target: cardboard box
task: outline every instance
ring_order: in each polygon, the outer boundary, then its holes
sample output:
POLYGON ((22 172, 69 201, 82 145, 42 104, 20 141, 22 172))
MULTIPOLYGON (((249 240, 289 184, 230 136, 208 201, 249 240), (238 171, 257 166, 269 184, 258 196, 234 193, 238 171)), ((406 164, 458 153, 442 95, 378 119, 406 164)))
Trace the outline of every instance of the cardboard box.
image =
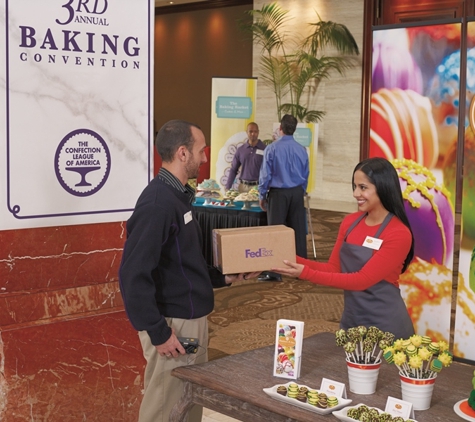
POLYGON ((275 350, 274 363, 274 369, 273 376, 291 379, 296 379, 300 377, 300 372, 302 355, 302 351, 304 324, 302 321, 297 321, 281 319, 277 321, 275 350))
POLYGON ((213 264, 224 274, 230 274, 246 272, 265 271, 271 268, 284 266, 283 261, 285 259, 295 263, 296 254, 294 230, 283 225, 275 225, 271 226, 262 226, 213 230, 213 264))

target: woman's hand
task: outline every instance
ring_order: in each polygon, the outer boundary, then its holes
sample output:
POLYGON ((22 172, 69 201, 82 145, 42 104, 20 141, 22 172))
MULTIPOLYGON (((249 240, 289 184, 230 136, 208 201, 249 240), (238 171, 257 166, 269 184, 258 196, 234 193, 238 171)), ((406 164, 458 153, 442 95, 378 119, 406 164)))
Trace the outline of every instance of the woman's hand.
POLYGON ((283 260, 284 264, 288 267, 284 268, 271 268, 271 272, 275 272, 286 276, 298 278, 301 274, 304 268, 304 265, 296 263, 293 263, 287 260, 283 260))

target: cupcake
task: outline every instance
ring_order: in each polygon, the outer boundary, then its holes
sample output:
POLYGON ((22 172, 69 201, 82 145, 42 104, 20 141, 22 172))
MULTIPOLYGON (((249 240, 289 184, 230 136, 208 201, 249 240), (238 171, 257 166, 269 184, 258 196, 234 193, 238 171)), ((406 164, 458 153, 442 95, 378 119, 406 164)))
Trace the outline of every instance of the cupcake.
POLYGON ((324 409, 326 409, 328 407, 327 398, 325 394, 325 397, 319 397, 317 404, 317 407, 324 409))
POLYGON ((299 392, 299 387, 297 384, 293 383, 292 383, 288 385, 287 392, 287 396, 291 398, 296 398, 299 392))
POLYGON ((282 395, 285 396, 286 396, 287 392, 287 388, 283 385, 281 385, 277 387, 277 393, 282 395))
POLYGON ((319 401, 318 397, 311 397, 307 396, 307 402, 312 405, 314 406, 318 406, 317 405, 319 401))

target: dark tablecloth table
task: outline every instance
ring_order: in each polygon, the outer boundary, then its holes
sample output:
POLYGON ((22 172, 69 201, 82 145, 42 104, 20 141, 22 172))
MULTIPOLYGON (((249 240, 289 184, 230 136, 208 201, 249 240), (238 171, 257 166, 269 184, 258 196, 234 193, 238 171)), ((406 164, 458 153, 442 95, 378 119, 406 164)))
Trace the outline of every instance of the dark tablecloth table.
POLYGON ((213 266, 213 244, 212 229, 230 228, 260 226, 267 226, 267 213, 263 211, 258 207, 253 206, 249 209, 242 209, 242 205, 238 203, 236 207, 205 205, 202 203, 195 203, 193 206, 194 214, 201 227, 203 238, 203 253, 208 264, 213 266))

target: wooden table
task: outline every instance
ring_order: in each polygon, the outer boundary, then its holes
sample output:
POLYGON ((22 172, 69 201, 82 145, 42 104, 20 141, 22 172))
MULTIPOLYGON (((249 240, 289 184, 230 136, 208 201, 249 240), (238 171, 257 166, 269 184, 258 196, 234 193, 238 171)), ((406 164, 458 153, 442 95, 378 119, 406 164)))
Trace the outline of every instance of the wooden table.
MULTIPOLYGON (((271 387, 277 384, 286 384, 289 380, 272 376, 274 347, 270 346, 215 360, 204 364, 175 368, 171 374, 185 381, 185 389, 181 400, 174 408, 170 416, 170 422, 183 421, 189 407, 194 403, 246 422, 293 422, 338 421, 333 415, 321 415, 275 400, 264 393, 263 388, 271 387)), ((349 391, 347 371, 343 349, 335 346, 334 333, 321 333, 304 339, 301 377, 295 382, 319 389, 323 377, 346 384, 348 398, 353 400, 352 405, 363 403, 384 410, 388 396, 402 398, 397 368, 384 362, 381 366, 376 394, 366 396, 354 394, 349 391)), ((431 408, 425 411, 416 411, 415 416, 418 422, 439 422, 462 421, 453 411, 454 404, 460 400, 467 398, 472 390, 472 379, 475 366, 454 362, 449 368, 444 368, 437 378, 432 398, 431 408)))

